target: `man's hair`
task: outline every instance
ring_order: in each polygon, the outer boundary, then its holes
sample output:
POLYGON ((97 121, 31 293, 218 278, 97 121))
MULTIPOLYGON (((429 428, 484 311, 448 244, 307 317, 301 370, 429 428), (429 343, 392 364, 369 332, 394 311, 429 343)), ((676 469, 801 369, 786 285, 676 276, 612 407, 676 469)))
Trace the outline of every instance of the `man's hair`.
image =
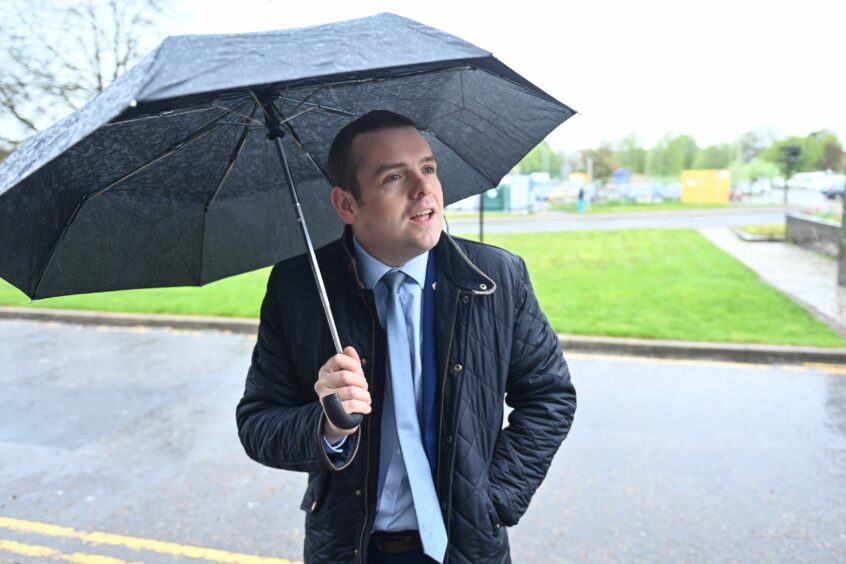
POLYGON ((329 180, 332 186, 338 186, 352 194, 356 201, 361 201, 361 188, 357 180, 356 175, 360 162, 352 153, 352 146, 355 139, 359 134, 395 127, 416 127, 411 119, 402 115, 386 110, 373 110, 359 117, 342 128, 335 137, 331 145, 328 158, 328 172, 329 180))

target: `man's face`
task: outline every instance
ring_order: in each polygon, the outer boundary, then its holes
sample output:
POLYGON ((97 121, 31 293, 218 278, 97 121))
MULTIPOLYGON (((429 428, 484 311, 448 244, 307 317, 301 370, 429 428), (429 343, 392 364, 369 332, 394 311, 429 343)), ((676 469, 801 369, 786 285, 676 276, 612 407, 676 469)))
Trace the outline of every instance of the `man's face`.
POLYGON ((443 218, 443 198, 441 185, 437 175, 437 165, 429 145, 420 133, 413 127, 393 127, 357 135, 352 144, 353 161, 358 163, 356 176, 361 189, 360 199, 356 202, 352 195, 336 187, 333 192, 333 203, 344 221, 350 224, 359 242, 369 254, 388 265, 398 266, 434 247, 439 240, 443 218))

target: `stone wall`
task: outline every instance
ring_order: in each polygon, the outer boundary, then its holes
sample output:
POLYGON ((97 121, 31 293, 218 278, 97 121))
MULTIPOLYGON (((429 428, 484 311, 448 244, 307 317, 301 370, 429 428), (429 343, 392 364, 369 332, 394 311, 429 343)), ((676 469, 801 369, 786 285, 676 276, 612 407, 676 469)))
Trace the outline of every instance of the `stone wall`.
POLYGON ((786 217, 786 228, 785 239, 798 245, 837 257, 838 253, 841 228, 839 223, 797 213, 789 213, 786 217))

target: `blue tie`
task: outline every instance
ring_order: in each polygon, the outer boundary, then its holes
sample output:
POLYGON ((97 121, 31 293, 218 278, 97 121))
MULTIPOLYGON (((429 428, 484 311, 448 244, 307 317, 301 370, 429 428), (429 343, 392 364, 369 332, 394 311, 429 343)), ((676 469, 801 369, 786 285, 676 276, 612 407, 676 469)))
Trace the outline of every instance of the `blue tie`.
POLYGON ((425 554, 439 562, 443 561, 447 544, 447 535, 432 477, 428 460, 424 450, 417 412, 415 394, 412 378, 412 367, 406 320, 398 291, 407 276, 400 271, 390 271, 382 277, 389 292, 386 317, 386 330, 388 338, 388 365, 390 374, 397 432, 409 481, 420 534, 425 554))

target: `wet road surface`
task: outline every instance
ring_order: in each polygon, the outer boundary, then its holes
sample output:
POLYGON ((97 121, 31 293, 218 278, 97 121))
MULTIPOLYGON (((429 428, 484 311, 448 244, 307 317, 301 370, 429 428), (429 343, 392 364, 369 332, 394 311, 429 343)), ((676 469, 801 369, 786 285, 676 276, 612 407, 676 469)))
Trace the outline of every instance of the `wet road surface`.
MULTIPOLYGON (((265 468, 245 458, 235 432, 234 408, 241 394, 254 339, 225 334, 98 328, 4 320, 0 324, 0 552, 0 561, 38 562, 78 555, 77 561, 107 556, 119 561, 167 562, 198 561, 260 562, 250 555, 300 561, 304 514, 298 509, 306 481, 302 475, 265 468)), ((846 368, 819 366, 761 366, 570 355, 569 359, 580 402, 575 424, 524 518, 510 533, 514 562, 761 561, 834 562, 846 560, 846 368)))

